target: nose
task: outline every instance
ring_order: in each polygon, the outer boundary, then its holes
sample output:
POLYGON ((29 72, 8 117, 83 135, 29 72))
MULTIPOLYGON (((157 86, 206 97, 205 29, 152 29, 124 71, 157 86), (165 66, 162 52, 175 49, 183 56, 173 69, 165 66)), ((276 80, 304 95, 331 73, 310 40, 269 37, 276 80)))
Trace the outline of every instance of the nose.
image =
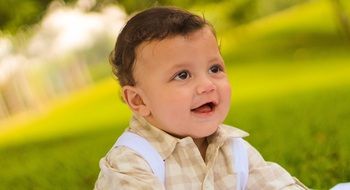
POLYGON ((198 94, 202 94, 209 93, 216 90, 216 86, 213 82, 213 81, 208 78, 204 77, 199 81, 197 88, 197 90, 196 88, 198 94))

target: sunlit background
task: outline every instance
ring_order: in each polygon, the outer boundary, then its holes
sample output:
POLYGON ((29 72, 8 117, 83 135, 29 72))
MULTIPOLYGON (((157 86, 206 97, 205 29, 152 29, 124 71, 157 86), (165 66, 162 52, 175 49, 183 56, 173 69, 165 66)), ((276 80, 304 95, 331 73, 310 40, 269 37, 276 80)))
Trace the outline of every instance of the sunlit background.
POLYGON ((327 189, 338 183, 350 180, 350 1, 344 0, 196 0, 189 1, 153 0, 136 1, 130 0, 113 1, 109 0, 43 0, 0 0, 0 172, 0 189, 92 189, 99 171, 98 162, 113 144, 115 140, 127 126, 131 113, 121 101, 118 84, 112 75, 108 60, 108 56, 114 45, 116 37, 128 18, 136 11, 156 5, 176 5, 202 15, 215 26, 222 53, 226 64, 233 90, 232 107, 226 122, 251 133, 247 139, 259 150, 266 159, 279 163, 310 188, 327 189))

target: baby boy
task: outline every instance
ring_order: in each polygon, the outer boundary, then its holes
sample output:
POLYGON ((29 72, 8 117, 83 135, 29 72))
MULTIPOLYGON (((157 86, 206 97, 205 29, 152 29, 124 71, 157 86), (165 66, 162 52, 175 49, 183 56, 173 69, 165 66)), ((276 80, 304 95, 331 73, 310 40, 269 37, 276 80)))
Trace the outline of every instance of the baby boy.
POLYGON ((266 162, 258 152, 247 142, 242 139, 247 133, 239 129, 222 124, 228 113, 230 107, 231 91, 223 59, 220 52, 213 27, 203 18, 187 11, 172 7, 154 7, 138 13, 129 20, 119 35, 110 59, 114 73, 118 79, 122 89, 122 97, 133 113, 129 127, 116 144, 100 162, 101 171, 94 188, 99 190, 112 189, 155 189, 182 190, 217 189, 221 190, 225 189, 308 189, 280 166, 274 163, 266 162))

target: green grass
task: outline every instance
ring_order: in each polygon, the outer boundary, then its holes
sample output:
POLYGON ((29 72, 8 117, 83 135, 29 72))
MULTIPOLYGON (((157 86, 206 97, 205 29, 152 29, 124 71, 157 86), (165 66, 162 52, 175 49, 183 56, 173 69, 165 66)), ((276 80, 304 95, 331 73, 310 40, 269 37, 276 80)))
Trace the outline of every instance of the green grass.
POLYGON ((119 88, 117 82, 109 78, 97 84, 67 97, 64 97, 59 100, 54 102, 38 112, 21 115, 4 122, 0 124, 0 147, 2 146, 40 140, 48 139, 75 134, 91 130, 95 130, 104 126, 110 126, 121 121, 126 121, 129 117, 131 113, 127 109, 126 105, 120 101, 119 88))
POLYGON ((267 97, 263 100, 259 100, 237 104, 233 106, 226 122, 243 129, 247 131, 251 134, 247 139, 258 149, 267 160, 271 160, 277 162, 286 168, 290 172, 310 187, 328 189, 337 183, 350 180, 349 156, 350 141, 348 138, 350 134, 348 127, 350 123, 350 119, 348 116, 350 112, 350 84, 319 90, 307 90, 277 97, 267 97))
MULTIPOLYGON (((349 41, 342 35, 342 29, 337 20, 331 2, 327 0, 317 0, 295 6, 262 19, 257 20, 247 24, 235 27, 231 26, 225 22, 226 27, 223 31, 219 31, 222 49, 223 54, 236 64, 245 63, 250 60, 256 61, 268 59, 301 60, 305 58, 309 58, 314 59, 316 54, 319 57, 325 57, 335 55, 340 56, 348 53, 349 41)), ((349 3, 346 3, 348 10, 350 9, 349 3)))
POLYGON ((101 126, 101 129, 59 138, 32 143, 28 143, 18 146, 2 149, 0 153, 1 160, 0 165, 1 169, 0 174, 0 189, 31 189, 35 190, 40 189, 92 189, 99 171, 98 164, 99 159, 106 154, 108 150, 113 144, 116 138, 122 131, 126 124, 122 124, 119 126, 101 126))
POLYGON ((349 61, 350 57, 346 58, 334 56, 335 57, 324 57, 323 59, 317 58, 300 61, 290 60, 262 60, 244 64, 226 63, 229 68, 229 78, 231 82, 233 90, 233 102, 252 101, 256 99, 264 99, 267 97, 284 95, 297 92, 301 92, 312 89, 320 89, 349 83, 350 79, 350 68, 349 61))

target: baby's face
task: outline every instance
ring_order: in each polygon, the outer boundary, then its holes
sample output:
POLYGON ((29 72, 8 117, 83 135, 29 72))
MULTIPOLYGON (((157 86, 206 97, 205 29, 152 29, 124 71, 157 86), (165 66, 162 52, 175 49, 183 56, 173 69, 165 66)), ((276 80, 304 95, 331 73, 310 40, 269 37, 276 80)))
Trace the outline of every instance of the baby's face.
POLYGON ((216 39, 210 29, 206 27, 187 36, 176 36, 159 41, 154 41, 143 43, 137 49, 136 63, 134 73, 137 88, 143 101, 149 112, 145 117, 148 122, 157 127, 175 136, 180 137, 190 136, 194 138, 200 138, 208 136, 216 131, 219 124, 223 122, 229 110, 231 89, 225 71, 224 63, 219 51, 216 39))

